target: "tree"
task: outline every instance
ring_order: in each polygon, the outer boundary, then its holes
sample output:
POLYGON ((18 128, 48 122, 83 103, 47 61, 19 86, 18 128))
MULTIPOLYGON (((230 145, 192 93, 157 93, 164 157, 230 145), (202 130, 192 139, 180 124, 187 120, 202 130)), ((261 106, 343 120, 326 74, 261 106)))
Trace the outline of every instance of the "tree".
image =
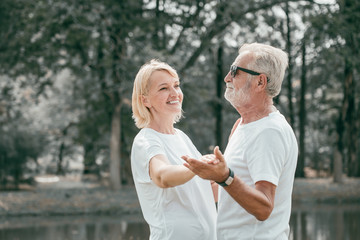
POLYGON ((10 84, 11 79, 6 77, 0 77, 0 89, 3 89, 0 93, 0 187, 18 189, 21 182, 28 179, 31 183, 31 171, 27 166, 29 163, 33 163, 37 164, 37 160, 48 144, 48 140, 45 136, 44 132, 41 132, 36 124, 28 115, 27 109, 31 98, 31 91, 22 89, 19 88, 10 84), (24 179, 23 173, 30 173, 27 177, 27 179, 24 179))
MULTIPOLYGON (((104 2, 95 0, 86 5, 81 1, 56 1, 52 2, 42 1, 26 4, 23 9, 19 9, 21 19, 1 32, 7 37, 5 42, 1 45, 4 50, 4 55, 7 59, 6 64, 1 70, 10 69, 14 70, 13 77, 22 74, 37 76, 33 86, 38 96, 44 93, 45 88, 52 85, 53 81, 52 76, 62 69, 70 69, 75 76, 82 77, 95 83, 90 88, 98 99, 93 99, 93 95, 89 98, 85 98, 88 103, 93 102, 88 109, 92 109, 100 102, 104 103, 102 114, 108 116, 109 121, 105 121, 103 124, 110 126, 112 136, 110 141, 111 157, 111 177, 114 188, 119 188, 121 183, 119 163, 121 150, 120 113, 126 88, 124 84, 125 79, 129 79, 128 70, 132 70, 131 61, 124 61, 127 56, 127 44, 130 32, 140 26, 137 21, 142 21, 141 15, 142 1, 123 2, 109 0, 104 2), (15 55, 11 54, 17 46, 21 51, 15 55), (14 46, 7 46, 10 41, 14 46), (47 48, 51 51, 43 51, 47 48), (30 39, 29 43, 25 39, 30 39)), ((91 142, 96 142, 100 135, 93 135, 93 131, 89 131, 91 142)), ((85 113, 77 124, 85 125, 87 115, 85 113)), ((11 3, 7 1, 8 6, 19 6, 22 1, 15 1, 11 3)), ((97 125, 95 131, 102 129, 101 125, 97 125)), ((11 21, 16 18, 12 15, 11 21)), ((86 151, 88 145, 84 144, 86 151)))
POLYGON ((334 106, 337 106, 338 112, 333 129, 335 129, 336 135, 335 151, 334 156, 334 182, 341 182, 342 178, 343 168, 349 172, 350 169, 357 169, 358 160, 356 158, 356 149, 353 144, 358 145, 357 138, 358 140, 357 118, 358 110, 355 103, 359 101, 355 97, 356 88, 354 78, 355 67, 359 61, 357 57, 358 53, 357 46, 359 42, 359 37, 357 33, 359 30, 358 22, 359 4, 355 1, 339 1, 334 5, 325 5, 321 8, 315 9, 316 13, 311 19, 313 30, 316 35, 313 42, 322 54, 318 57, 326 56, 327 62, 327 66, 332 66, 331 71, 325 72, 329 67, 325 66, 323 71, 328 78, 327 82, 331 81, 337 91, 336 87, 343 90, 342 95, 342 100, 336 99, 334 106), (331 79, 335 79, 339 82, 337 83, 331 79), (343 69, 341 72, 337 69, 343 69), (355 164, 351 166, 351 163, 355 164))
MULTIPOLYGON (((341 101, 333 93, 343 85, 339 78, 344 76, 345 63, 344 58, 348 55, 348 63, 353 72, 357 70, 356 55, 347 54, 350 49, 344 42, 359 37, 355 34, 345 39, 343 32, 327 27, 329 23, 334 24, 341 20, 353 28, 354 34, 357 29, 347 17, 353 13, 347 10, 340 16, 336 5, 324 5, 303 1, 274 0, 266 2, 191 0, 173 1, 169 0, 135 1, 96 0, 86 1, 48 1, 42 0, 31 2, 5 0, 1 2, 0 27, 0 63, 0 73, 12 79, 3 85, 2 100, 18 85, 22 89, 31 88, 33 102, 51 101, 50 93, 55 92, 68 100, 54 107, 51 117, 56 118, 61 114, 73 114, 73 118, 64 118, 62 122, 53 121, 54 131, 52 141, 60 168, 62 159, 70 156, 72 144, 83 148, 85 171, 99 171, 98 159, 105 159, 102 167, 109 166, 113 187, 118 190, 122 183, 131 182, 129 157, 132 140, 137 131, 131 118, 131 101, 132 82, 139 67, 151 58, 158 58, 169 63, 178 70, 185 95, 184 103, 185 119, 178 124, 193 140, 201 152, 208 153, 211 146, 223 144, 238 113, 222 98, 223 78, 242 43, 256 41, 270 44, 288 50, 290 58, 290 66, 281 96, 277 100, 277 106, 290 120, 295 130, 299 131, 301 168, 306 165, 325 168, 332 156, 336 129, 335 120, 334 108, 339 110, 341 101), (65 70, 69 72, 68 96, 57 89, 55 78, 65 70), (305 73, 301 52, 303 46, 306 50, 306 72, 307 88, 300 87, 300 82, 304 83, 305 73), (309 27, 306 41, 301 40, 304 27, 296 20, 296 16, 304 16, 303 24, 309 27), (291 102, 299 97, 300 105, 291 102), (299 121, 294 113, 299 110, 299 121)), ((358 111, 357 88, 354 73, 349 89, 354 91, 347 100, 345 115, 346 124, 339 128, 342 133, 341 142, 346 147, 340 152, 348 159, 353 159, 357 139, 358 111), (351 135, 353 146, 349 147, 351 135)), ((0 109, 11 109, 12 100, 0 101, 0 109)), ((347 160, 344 165, 347 169, 352 165, 355 170, 354 160, 347 160)), ((353 41, 353 47, 357 45, 357 41, 353 41)))
POLYGON ((344 69, 344 99, 339 119, 341 118, 345 121, 345 125, 347 129, 346 136, 347 142, 348 155, 345 161, 348 169, 348 175, 353 177, 356 176, 360 176, 360 164, 357 157, 358 155, 357 151, 359 142, 358 140, 359 136, 359 127, 360 119, 359 121, 360 110, 356 103, 359 102, 355 94, 356 87, 355 74, 354 76, 355 68, 359 62, 358 58, 359 54, 359 49, 360 37, 358 33, 360 30, 359 21, 360 23, 360 4, 358 1, 350 0, 339 1, 340 10, 339 15, 339 23, 346 28, 338 34, 345 40, 344 53, 345 68, 344 69))
POLYGON ((306 116, 307 112, 305 107, 306 105, 306 100, 305 96, 307 84, 306 72, 306 40, 304 37, 302 44, 302 63, 301 80, 300 101, 299 122, 299 155, 297 167, 296 171, 296 176, 299 177, 305 177, 304 169, 305 167, 305 136, 306 116))

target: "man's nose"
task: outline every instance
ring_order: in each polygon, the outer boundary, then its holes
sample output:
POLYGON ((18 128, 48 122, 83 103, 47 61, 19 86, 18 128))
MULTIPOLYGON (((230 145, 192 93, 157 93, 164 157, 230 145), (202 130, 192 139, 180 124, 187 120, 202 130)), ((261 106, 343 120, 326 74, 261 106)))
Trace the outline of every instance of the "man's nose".
POLYGON ((231 81, 231 77, 230 70, 225 77, 224 80, 224 82, 230 82, 231 81))

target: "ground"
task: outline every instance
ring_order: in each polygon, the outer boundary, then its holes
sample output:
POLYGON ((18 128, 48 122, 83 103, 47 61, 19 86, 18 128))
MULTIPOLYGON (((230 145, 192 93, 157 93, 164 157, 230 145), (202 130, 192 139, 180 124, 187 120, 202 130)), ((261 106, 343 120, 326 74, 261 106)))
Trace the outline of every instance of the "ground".
MULTIPOLYGON (((99 183, 95 181, 83 181, 69 177, 60 177, 52 176, 54 181, 38 183, 37 186, 18 191, 0 191, 0 217, 13 216, 37 216, 87 214, 105 215, 132 214, 140 212, 139 204, 134 186, 125 186, 121 190, 113 191, 103 186, 99 183)), ((349 178, 345 178, 342 184, 333 183, 331 178, 322 178, 320 179, 296 179, 294 184, 293 199, 294 204, 326 202, 339 204, 346 203, 360 203, 360 179, 349 178)))

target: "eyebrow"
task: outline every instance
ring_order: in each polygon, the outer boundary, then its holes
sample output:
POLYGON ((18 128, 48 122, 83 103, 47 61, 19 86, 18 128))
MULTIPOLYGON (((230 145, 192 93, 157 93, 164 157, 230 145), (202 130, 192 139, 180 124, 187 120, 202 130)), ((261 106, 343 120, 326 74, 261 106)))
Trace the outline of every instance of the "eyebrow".
MULTIPOLYGON (((157 86, 160 87, 164 85, 169 85, 169 83, 162 83, 157 86)), ((176 81, 173 83, 180 83, 180 81, 176 81)))

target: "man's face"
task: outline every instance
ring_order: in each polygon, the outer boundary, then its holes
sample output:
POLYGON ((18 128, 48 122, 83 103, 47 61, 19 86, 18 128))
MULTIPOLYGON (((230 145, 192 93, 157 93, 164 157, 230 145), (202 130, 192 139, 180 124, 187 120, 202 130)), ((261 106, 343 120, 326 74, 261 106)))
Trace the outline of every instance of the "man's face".
MULTIPOLYGON (((251 88, 251 76, 245 72, 238 70, 234 78, 232 77, 230 71, 226 76, 224 80, 226 84, 225 98, 235 107, 240 107, 245 105, 250 102, 251 92, 250 94, 251 88)), ((245 55, 241 54, 234 61, 233 65, 241 67, 246 67, 246 63, 249 59, 249 57, 245 55)))

